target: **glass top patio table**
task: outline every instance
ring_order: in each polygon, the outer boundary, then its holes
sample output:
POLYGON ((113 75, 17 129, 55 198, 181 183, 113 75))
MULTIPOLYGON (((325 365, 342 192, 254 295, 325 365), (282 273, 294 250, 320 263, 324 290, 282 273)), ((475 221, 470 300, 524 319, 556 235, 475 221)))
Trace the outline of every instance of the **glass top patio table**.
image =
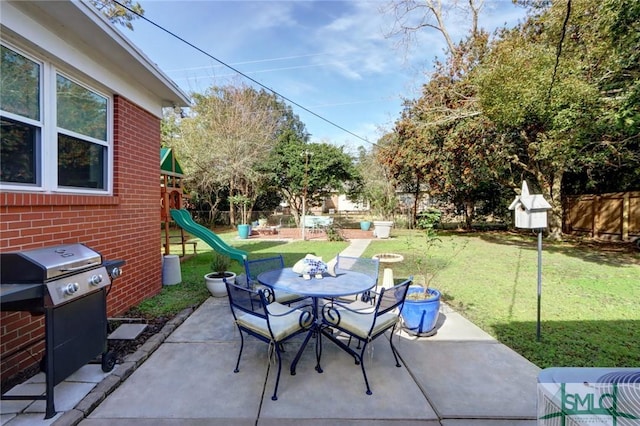
POLYGON ((310 280, 306 280, 299 274, 293 271, 291 267, 282 269, 260 273, 257 278, 260 283, 278 290, 318 298, 333 298, 343 296, 358 294, 367 291, 376 285, 374 278, 363 273, 336 269, 336 278, 325 273, 322 279, 318 279, 313 276, 310 280))
POLYGON ((310 338, 314 333, 317 337, 315 346, 316 358, 316 372, 323 373, 320 363, 322 350, 322 333, 326 332, 322 326, 322 321, 320 317, 319 300, 323 298, 329 299, 362 293, 377 285, 375 278, 360 272, 336 269, 336 277, 324 273, 322 280, 312 276, 308 281, 290 268, 284 268, 260 273, 257 278, 260 283, 274 289, 311 297, 313 301, 313 313, 316 319, 295 357, 290 367, 291 375, 295 374, 296 366, 310 338))

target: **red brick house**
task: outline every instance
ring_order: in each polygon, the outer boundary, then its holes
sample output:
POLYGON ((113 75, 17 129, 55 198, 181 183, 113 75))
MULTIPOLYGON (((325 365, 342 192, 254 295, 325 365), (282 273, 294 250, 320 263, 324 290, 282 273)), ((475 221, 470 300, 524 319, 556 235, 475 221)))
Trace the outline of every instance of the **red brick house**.
MULTIPOLYGON (((107 314, 114 317, 161 290, 160 194, 160 168, 159 161, 161 108, 167 106, 187 106, 189 101, 186 95, 98 11, 88 4, 68 1, 4 1, 0 3, 1 80, 0 93, 1 142, 0 151, 0 252, 16 251, 70 243, 83 243, 100 252, 104 258, 126 260, 122 277, 115 281, 107 299, 107 314)), ((1 372, 3 381, 38 362, 44 347, 43 316, 33 316, 26 312, 0 312, 0 340, 1 372)))

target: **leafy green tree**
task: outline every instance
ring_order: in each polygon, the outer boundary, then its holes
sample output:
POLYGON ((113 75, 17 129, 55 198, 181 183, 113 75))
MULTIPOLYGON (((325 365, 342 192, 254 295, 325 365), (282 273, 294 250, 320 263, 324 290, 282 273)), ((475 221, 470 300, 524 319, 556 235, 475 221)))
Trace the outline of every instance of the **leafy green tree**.
MULTIPOLYGON (((204 200, 208 197, 212 211, 219 204, 221 195, 242 196, 250 200, 247 215, 251 215, 252 207, 261 192, 268 177, 258 169, 268 159, 277 142, 279 134, 288 123, 283 117, 286 106, 273 95, 263 90, 259 91, 246 85, 233 86, 212 87, 203 94, 193 93, 194 104, 186 118, 173 117, 174 122, 165 124, 163 131, 174 134, 166 140, 167 145, 175 148, 184 163, 187 184, 201 195, 199 199, 204 200)), ((236 222, 235 205, 230 203, 231 224, 236 222)))
MULTIPOLYGON (((472 30, 467 41, 454 46, 443 31, 448 47, 446 62, 438 63, 420 99, 408 103, 396 126, 398 134, 395 148, 388 151, 387 159, 397 179, 425 179, 433 193, 444 195, 467 206, 468 217, 474 201, 502 192, 496 184, 519 187, 522 179, 529 180, 533 190, 543 193, 554 207, 549 222, 551 237, 560 237, 562 220, 562 195, 570 188, 601 188, 614 177, 619 188, 632 189, 640 183, 640 164, 638 51, 640 7, 637 2, 584 0, 568 2, 551 2, 543 0, 525 0, 518 2, 532 8, 528 20, 517 28, 500 32, 491 44, 483 43, 483 31, 472 30)), ((433 19, 426 25, 405 26, 410 32, 427 26, 441 30, 442 3, 428 0, 425 7, 419 8, 414 0, 394 2, 409 6, 406 13, 418 10, 427 11, 433 19)))
POLYGON ((312 206, 319 206, 335 189, 349 191, 349 185, 353 184, 358 178, 353 159, 340 147, 326 143, 308 143, 306 133, 301 134, 290 128, 282 134, 277 145, 271 153, 269 158, 259 170, 270 176, 269 187, 281 193, 283 198, 289 205, 297 225, 299 226, 302 212, 303 199, 307 200, 305 208, 312 206))
POLYGON ((396 183, 391 174, 391 171, 384 161, 379 157, 386 147, 392 144, 395 137, 394 132, 390 132, 383 135, 371 149, 367 150, 363 147, 359 148, 358 160, 356 166, 360 179, 355 181, 349 197, 353 200, 361 200, 368 201, 372 213, 376 219, 392 220, 398 201, 396 194, 396 183))
POLYGON ((598 88, 602 107, 598 116, 595 136, 592 140, 596 146, 593 155, 587 156, 584 166, 577 170, 572 170, 563 186, 573 193, 596 192, 613 192, 640 189, 640 52, 640 3, 628 0, 607 0, 590 4, 597 12, 592 15, 595 19, 588 20, 577 29, 572 29, 571 36, 584 44, 580 54, 587 61, 589 81, 598 88))
POLYGON ((563 182, 568 173, 596 177, 593 171, 601 170, 600 176, 624 169, 638 169, 638 129, 634 119, 638 111, 631 101, 637 81, 624 58, 633 57, 632 49, 625 51, 626 55, 612 55, 616 50, 614 40, 633 38, 627 32, 611 25, 613 15, 619 17, 623 12, 617 4, 592 0, 572 2, 572 8, 568 11, 566 3, 554 3, 513 31, 507 32, 496 42, 479 75, 479 96, 483 111, 489 119, 495 122, 510 154, 511 164, 523 171, 523 177, 532 179, 537 190, 541 191, 553 206, 549 224, 551 236, 558 239, 561 235, 563 182))
POLYGON ((131 0, 120 0, 127 8, 124 7, 110 0, 90 0, 90 3, 105 15, 111 22, 124 26, 130 30, 133 30, 132 21, 140 17, 137 15, 144 15, 144 10, 140 4, 131 0), (126 8, 130 9, 134 12, 132 12, 126 8))
POLYGON ((397 137, 394 144, 383 150, 381 158, 392 171, 394 177, 399 184, 414 191, 416 199, 421 189, 427 188, 432 196, 464 206, 466 227, 470 228, 474 218, 476 204, 500 191, 499 182, 505 179, 504 155, 494 124, 482 115, 477 99, 477 87, 474 79, 475 71, 486 53, 488 34, 479 31, 456 45, 444 62, 436 62, 435 71, 423 88, 422 96, 414 101, 407 102, 401 118, 396 122, 397 137))

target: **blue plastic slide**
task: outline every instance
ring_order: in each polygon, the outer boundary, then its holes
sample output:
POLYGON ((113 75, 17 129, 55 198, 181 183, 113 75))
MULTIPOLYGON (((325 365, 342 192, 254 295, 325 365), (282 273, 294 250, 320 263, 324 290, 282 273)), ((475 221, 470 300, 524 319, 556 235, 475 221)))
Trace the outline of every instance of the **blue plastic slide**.
POLYGON ((207 244, 214 250, 220 253, 228 256, 232 259, 237 260, 242 266, 248 258, 247 252, 233 247, 224 242, 219 236, 207 228, 195 222, 188 211, 183 209, 170 209, 171 216, 178 225, 192 235, 199 238, 207 244))

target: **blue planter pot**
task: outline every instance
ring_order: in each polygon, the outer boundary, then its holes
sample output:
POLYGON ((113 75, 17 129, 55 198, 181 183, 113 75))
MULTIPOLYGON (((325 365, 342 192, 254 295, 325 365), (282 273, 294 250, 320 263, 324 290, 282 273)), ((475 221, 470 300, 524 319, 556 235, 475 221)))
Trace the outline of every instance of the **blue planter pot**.
POLYGON ((360 224, 360 229, 364 231, 368 231, 370 229, 371 223, 370 221, 361 221, 360 224))
POLYGON ((427 300, 410 300, 409 295, 418 292, 422 292, 425 290, 420 286, 410 286, 401 313, 404 322, 404 326, 410 333, 418 335, 432 335, 436 332, 435 328, 439 313, 441 294, 438 290, 428 288, 428 292, 435 297, 427 300))
POLYGON ((244 239, 248 239, 251 231, 250 230, 250 225, 246 224, 241 224, 243 225, 238 225, 238 232, 239 238, 244 239))

